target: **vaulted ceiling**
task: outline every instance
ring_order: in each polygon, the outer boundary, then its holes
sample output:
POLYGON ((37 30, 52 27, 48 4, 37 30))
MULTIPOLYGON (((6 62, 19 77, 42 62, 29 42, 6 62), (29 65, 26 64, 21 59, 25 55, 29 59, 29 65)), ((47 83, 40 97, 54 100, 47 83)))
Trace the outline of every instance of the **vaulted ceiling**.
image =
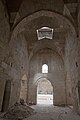
MULTIPOLYGON (((28 22, 30 23, 26 25, 23 32, 28 44, 28 48, 29 54, 33 49, 35 45, 36 47, 34 48, 38 49, 37 48, 39 49, 39 46, 40 46, 41 49, 42 46, 42 49, 44 45, 47 49, 47 46, 49 46, 49 43, 51 46, 50 47, 54 45, 56 47, 57 45, 57 48, 60 54, 63 55, 64 55, 65 38, 66 32, 67 34, 68 29, 65 24, 63 25, 61 25, 60 19, 58 24, 57 21, 57 20, 50 17, 51 18, 47 17, 48 18, 44 17, 40 17, 42 18, 38 17, 40 18, 34 20, 30 22, 28 22), (42 42, 41 46, 40 45, 40 43, 40 41, 38 41, 37 34, 36 30, 42 27, 43 26, 47 27, 46 26, 46 25, 51 28, 54 28, 54 32, 53 39, 51 41, 52 41, 51 44, 50 43, 51 42, 47 40, 46 44, 42 42), (38 46, 38 42, 39 43, 39 44, 38 46), (46 20, 47 18, 47 22, 46 20), (37 42, 37 45, 36 43, 37 42)), ((7 7, 10 18, 10 24, 13 25, 16 14, 18 11, 20 7, 22 2, 24 1, 22 0, 6 0, 7 7)), ((74 19, 76 19, 76 11, 78 0, 64 0, 64 4, 66 5, 69 10, 69 11, 74 19)), ((25 0, 28 1, 30 0, 25 0)), ((34 0, 36 1, 38 0, 34 0)), ((34 50, 36 51, 38 50, 36 50, 34 50)), ((63 22, 64 24, 64 21, 63 22)))
MULTIPOLYGON (((6 0, 7 5, 9 13, 10 12, 17 12, 23 0, 6 0)), ((63 0, 65 4, 77 3, 79 0, 63 0)))
MULTIPOLYGON (((24 1, 22 0, 6 0, 7 10, 8 8, 8 13, 10 17, 10 23, 12 27, 16 14, 18 11, 20 7, 22 2, 24 1)), ((73 18, 76 19, 76 9, 77 3, 80 1, 78 0, 62 0, 64 1, 64 5, 65 3, 70 12, 73 18)), ((3 0, 3 1, 4 1, 5 0, 3 0)), ((28 0, 27 1, 28 3, 28 0)))

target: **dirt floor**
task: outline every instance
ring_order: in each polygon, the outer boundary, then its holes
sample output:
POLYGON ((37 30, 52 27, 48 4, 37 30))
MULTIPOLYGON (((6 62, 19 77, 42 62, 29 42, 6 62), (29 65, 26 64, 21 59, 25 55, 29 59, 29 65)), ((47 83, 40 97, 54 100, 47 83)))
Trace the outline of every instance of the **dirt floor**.
POLYGON ((0 120, 23 120, 23 119, 28 117, 32 115, 32 114, 36 114, 35 113, 34 109, 33 109, 23 102, 19 103, 18 102, 16 103, 12 106, 9 108, 8 109, 8 110, 0 115, 0 120))
POLYGON ((31 115, 30 117, 23 119, 26 120, 80 120, 80 116, 75 113, 68 107, 59 107, 51 105, 34 105, 36 106, 32 106, 33 110, 34 108, 37 113, 33 115, 31 115))
POLYGON ((12 107, 11 107, 5 112, 0 115, 0 120, 80 120, 80 116, 76 113, 74 113, 71 107, 62 107, 50 105, 45 104, 35 105, 31 106, 31 107, 27 105, 23 102, 19 103, 14 104, 12 107))

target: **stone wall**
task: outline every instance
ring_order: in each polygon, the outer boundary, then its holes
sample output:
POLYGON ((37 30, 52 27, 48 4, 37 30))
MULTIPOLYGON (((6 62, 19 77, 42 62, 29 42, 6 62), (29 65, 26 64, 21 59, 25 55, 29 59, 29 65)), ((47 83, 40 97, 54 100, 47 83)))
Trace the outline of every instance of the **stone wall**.
POLYGON ((2 105, 3 101, 4 92, 6 80, 10 79, 9 78, 8 73, 7 75, 3 67, 1 66, 3 66, 3 62, 6 57, 7 56, 9 52, 8 45, 9 36, 10 30, 8 17, 7 10, 4 4, 4 2, 3 4, 1 0, 0 1, 0 111, 2 109, 2 105))
MULTIPOLYGON (((0 110, 4 111, 8 108, 9 104, 11 106, 21 98, 28 102, 28 103, 32 103, 36 104, 37 82, 40 78, 44 78, 49 79, 51 83, 54 88, 54 105, 58 105, 67 104, 73 105, 75 110, 76 110, 80 109, 80 105, 79 100, 80 99, 79 92, 79 86, 78 84, 80 80, 80 5, 79 3, 78 9, 78 13, 76 29, 77 35, 70 29, 71 25, 67 18, 63 17, 63 14, 67 16, 66 12, 65 14, 63 13, 64 9, 64 4, 62 0, 58 1, 59 0, 50 0, 52 1, 44 0, 36 0, 30 0, 28 1, 24 0, 17 14, 14 25, 19 22, 24 18, 24 25, 22 21, 21 24, 16 24, 18 25, 14 27, 13 31, 11 31, 9 23, 9 18, 5 4, 5 2, 0 1, 0 110), (27 35, 27 40, 25 39, 23 31, 26 35, 27 24, 31 20, 35 19, 35 17, 31 16, 30 17, 27 22, 26 17, 41 10, 55 12, 56 15, 55 16, 61 14, 59 22, 59 26, 55 28, 57 28, 61 27, 65 30, 64 28, 67 27, 69 31, 66 37, 65 46, 63 42, 63 44, 65 49, 65 54, 63 49, 63 51, 62 57, 59 53, 60 51, 57 50, 58 44, 56 45, 54 49, 53 50, 54 42, 54 41, 50 44, 49 40, 47 46, 46 47, 46 41, 44 42, 45 44, 36 44, 36 45, 40 45, 38 50, 38 46, 34 49, 35 41, 35 36, 29 43, 29 36, 27 35), (47 64, 49 68, 49 73, 47 74, 43 74, 42 71, 42 66, 43 64, 47 64), (30 58, 30 64, 29 61, 28 56, 28 52, 33 52, 31 57, 30 58), (32 51, 28 51, 31 46, 32 51), (23 79, 24 75, 26 75, 26 79, 23 79), (32 41, 34 41, 34 45, 33 45, 32 41), (32 46, 28 45, 32 44, 32 46), (28 50, 27 49, 28 46, 28 50)), ((58 17, 56 20, 53 15, 54 21, 58 20, 58 17)), ((37 28, 42 25, 40 23, 40 25, 35 28, 37 28)), ((33 27, 35 27, 34 24, 34 20, 33 23, 33 27)), ((52 15, 48 17, 52 18, 52 15)), ((30 32, 29 29, 27 32, 30 32)), ((54 26, 53 24, 50 26, 54 26)), ((46 13, 49 14, 49 12, 46 13)), ((46 23, 48 26, 47 22, 46 23)), ((61 48, 60 49, 62 52, 61 48)))
MULTIPOLYGON (((5 111, 8 106, 8 105, 12 105, 13 104, 20 99, 20 95, 21 83, 22 77, 25 73, 27 77, 28 70, 27 69, 28 56, 27 47, 27 43, 25 39, 23 34, 19 33, 21 34, 16 35, 16 37, 10 40, 10 31, 9 20, 6 7, 5 8, 4 2, 3 4, 0 0, 0 112, 1 110, 5 111), (7 88, 6 83, 8 81, 12 82, 11 83, 7 88), (4 109, 2 108, 4 105, 4 109), (5 101, 6 99, 6 103, 5 101), (11 91, 8 91, 9 90, 11 91)), ((27 97, 27 94, 26 95, 27 97)))
MULTIPOLYGON (((10 99, 10 105, 14 104, 14 103, 20 99, 20 95, 21 83, 22 78, 25 74, 27 76, 28 71, 27 67, 28 63, 28 56, 27 47, 27 43, 23 35, 24 34, 19 33, 21 34, 18 34, 15 38, 13 37, 15 39, 11 39, 10 43, 9 43, 11 55, 12 57, 12 67, 9 72, 12 78, 11 94, 10 99)), ((27 82, 26 85, 27 87, 27 82)), ((27 93, 26 94, 27 96, 27 93)))
POLYGON ((67 99, 68 97, 67 102, 70 101, 68 100, 72 101, 74 108, 76 111, 78 108, 78 78, 79 80, 78 71, 78 64, 79 66, 78 59, 78 40, 75 33, 69 32, 68 36, 66 38, 65 54, 65 60, 66 66, 65 64, 66 69, 66 73, 67 75, 66 79, 67 83, 67 99), (72 95, 70 95, 68 94, 72 93, 72 95), (71 97, 72 96, 72 99, 70 99, 71 97))
MULTIPOLYGON (((77 19, 78 25, 78 47, 77 45, 78 53, 78 57, 77 60, 78 58, 77 63, 78 75, 78 80, 79 82, 77 83, 80 83, 80 4, 79 2, 78 11, 78 15, 77 19)), ((79 112, 80 110, 80 91, 78 90, 79 94, 78 92, 78 96, 79 108, 79 112)), ((79 88, 78 89, 80 89, 80 85, 78 85, 79 88)))
POLYGON ((64 64, 62 60, 59 55, 56 55, 58 54, 50 50, 42 50, 42 51, 37 53, 32 59, 30 63, 30 68, 29 83, 28 99, 29 104, 31 102, 35 104, 36 104, 37 88, 37 84, 36 84, 38 80, 38 79, 42 78, 46 78, 50 80, 51 83, 54 88, 54 94, 53 99, 54 97, 54 105, 57 105, 66 104, 65 95, 66 97, 65 90, 65 79, 64 64), (49 68, 49 72, 48 74, 46 73, 42 73, 42 66, 43 64, 47 64, 49 68))

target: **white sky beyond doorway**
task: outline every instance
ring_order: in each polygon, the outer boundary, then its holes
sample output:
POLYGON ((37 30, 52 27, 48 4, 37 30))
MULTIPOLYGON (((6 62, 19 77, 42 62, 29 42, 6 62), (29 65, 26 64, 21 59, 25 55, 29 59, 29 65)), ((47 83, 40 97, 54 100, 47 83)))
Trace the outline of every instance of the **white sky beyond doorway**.
POLYGON ((53 88, 51 84, 48 80, 44 79, 42 81, 41 79, 38 83, 37 90, 37 104, 42 104, 49 105, 53 104, 53 88))

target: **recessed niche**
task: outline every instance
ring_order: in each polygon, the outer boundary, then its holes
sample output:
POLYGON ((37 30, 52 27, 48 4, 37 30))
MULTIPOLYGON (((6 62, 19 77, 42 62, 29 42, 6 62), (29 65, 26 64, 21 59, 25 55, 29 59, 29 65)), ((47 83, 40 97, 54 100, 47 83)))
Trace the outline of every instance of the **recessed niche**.
POLYGON ((78 67, 78 63, 76 61, 76 67, 78 67))

